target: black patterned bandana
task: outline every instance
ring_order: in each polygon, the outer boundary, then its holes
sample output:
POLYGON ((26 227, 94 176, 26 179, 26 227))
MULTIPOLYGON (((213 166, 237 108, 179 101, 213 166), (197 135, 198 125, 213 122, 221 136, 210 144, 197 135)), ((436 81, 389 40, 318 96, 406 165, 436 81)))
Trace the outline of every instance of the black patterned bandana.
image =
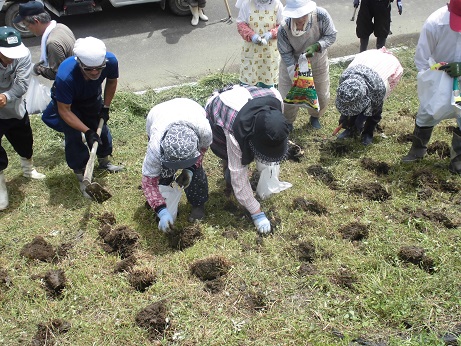
POLYGON ((194 130, 187 126, 182 124, 176 124, 169 128, 161 141, 161 157, 162 165, 171 169, 182 169, 190 167, 197 162, 200 155, 199 147, 199 140, 197 135, 194 130))

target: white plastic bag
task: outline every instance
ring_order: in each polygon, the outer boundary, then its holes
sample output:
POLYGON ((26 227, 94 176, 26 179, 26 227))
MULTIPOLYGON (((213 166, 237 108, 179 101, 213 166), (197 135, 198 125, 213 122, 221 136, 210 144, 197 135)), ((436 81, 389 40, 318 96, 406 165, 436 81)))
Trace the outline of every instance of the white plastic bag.
POLYGON ((176 219, 178 210, 178 206, 182 195, 183 189, 178 184, 174 183, 171 185, 173 186, 159 185, 160 194, 161 193, 166 202, 168 212, 172 215, 174 222, 176 219))
POLYGON ((453 80, 445 71, 429 69, 418 73, 417 80, 417 85, 418 97, 420 101, 420 106, 419 113, 432 115, 437 120, 442 119, 452 114, 453 114, 453 107, 451 104, 451 100, 453 89, 453 80))
POLYGON ((51 100, 51 95, 50 97, 51 92, 49 88, 42 84, 38 79, 38 77, 32 75, 30 81, 28 90, 25 97, 26 103, 26 108, 29 114, 35 114, 42 113, 46 108, 51 100))
POLYGON ((291 187, 292 187, 292 184, 288 182, 279 182, 280 164, 266 165, 260 162, 256 161, 257 170, 261 172, 256 190, 256 194, 263 200, 269 198, 273 194, 278 193, 291 187))

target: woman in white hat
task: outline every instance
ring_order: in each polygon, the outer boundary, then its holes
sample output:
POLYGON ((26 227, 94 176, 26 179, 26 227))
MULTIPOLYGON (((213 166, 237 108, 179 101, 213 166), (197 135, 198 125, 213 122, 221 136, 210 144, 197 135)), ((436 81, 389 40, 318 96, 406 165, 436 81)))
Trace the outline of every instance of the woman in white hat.
MULTIPOLYGON (((316 130, 321 128, 319 119, 325 112, 329 102, 330 94, 329 67, 327 50, 335 41, 337 32, 331 17, 325 9, 317 6, 312 0, 287 0, 283 13, 285 20, 278 30, 278 49, 282 58, 280 63, 279 80, 279 91, 284 98, 292 86, 292 79, 294 75, 295 65, 298 61, 299 56, 304 53, 310 59, 314 81, 319 101, 320 111, 309 109, 310 119, 310 123, 316 130)), ((297 116, 297 106, 286 104, 284 114, 287 119, 290 123, 294 122, 297 116)))

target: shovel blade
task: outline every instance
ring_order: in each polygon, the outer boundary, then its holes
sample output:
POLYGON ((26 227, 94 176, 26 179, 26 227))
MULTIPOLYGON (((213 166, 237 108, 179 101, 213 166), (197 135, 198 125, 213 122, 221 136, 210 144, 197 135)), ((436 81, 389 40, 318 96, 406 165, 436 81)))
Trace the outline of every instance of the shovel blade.
POLYGON ((99 203, 102 203, 112 197, 112 195, 99 184, 95 182, 92 182, 86 186, 85 191, 90 197, 99 203))

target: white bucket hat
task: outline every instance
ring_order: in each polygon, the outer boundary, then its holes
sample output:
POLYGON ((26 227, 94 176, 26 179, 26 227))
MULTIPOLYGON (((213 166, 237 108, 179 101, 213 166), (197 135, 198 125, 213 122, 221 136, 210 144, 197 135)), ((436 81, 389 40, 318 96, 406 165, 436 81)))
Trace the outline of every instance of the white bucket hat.
POLYGON ((284 17, 293 18, 299 18, 310 13, 314 11, 316 7, 316 3, 314 1, 310 0, 286 0, 286 5, 283 10, 283 13, 282 13, 284 17))

